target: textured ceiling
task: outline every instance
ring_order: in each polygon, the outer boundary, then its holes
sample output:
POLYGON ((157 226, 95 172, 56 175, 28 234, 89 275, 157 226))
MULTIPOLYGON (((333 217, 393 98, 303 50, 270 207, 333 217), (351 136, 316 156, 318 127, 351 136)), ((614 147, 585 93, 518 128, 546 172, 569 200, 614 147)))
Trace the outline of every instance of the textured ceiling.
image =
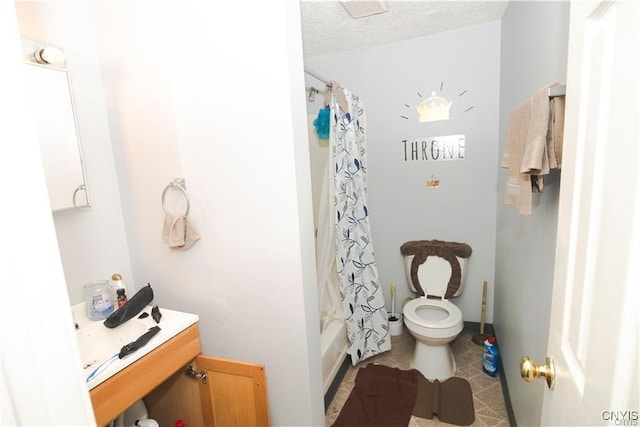
POLYGON ((387 43, 421 36, 501 19, 508 2, 504 0, 448 1, 436 0, 410 1, 385 1, 388 12, 357 19, 351 18, 339 1, 321 0, 314 1, 300 0, 304 55, 310 57, 365 48, 387 43))

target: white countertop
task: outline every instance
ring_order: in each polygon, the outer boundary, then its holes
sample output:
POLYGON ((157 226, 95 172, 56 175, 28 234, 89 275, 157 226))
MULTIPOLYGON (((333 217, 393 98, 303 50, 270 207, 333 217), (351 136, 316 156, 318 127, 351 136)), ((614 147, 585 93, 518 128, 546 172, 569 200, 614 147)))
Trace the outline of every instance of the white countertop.
POLYGON ((199 318, 197 315, 160 308, 162 316, 158 325, 151 316, 151 304, 124 324, 114 329, 110 329, 103 325, 103 321, 93 321, 88 318, 84 302, 72 307, 74 321, 78 324, 77 334, 84 334, 82 338, 83 342, 80 346, 83 363, 91 365, 83 368, 85 378, 89 376, 101 363, 112 355, 118 353, 123 345, 133 341, 153 326, 159 326, 161 330, 143 347, 121 359, 117 358, 86 384, 90 390, 160 346, 192 325, 198 322, 199 318), (117 342, 117 334, 124 333, 125 329, 129 335, 117 342), (144 312, 150 315, 142 320, 137 317, 144 312), (92 339, 92 335, 101 341, 94 344, 88 340, 92 339), (110 339, 116 337, 115 341, 105 344, 107 335, 110 339), (83 350, 95 354, 91 356, 83 355, 83 350), (96 333, 86 334, 87 331, 95 331, 96 333), (99 348, 101 343, 105 348, 99 348), (94 349, 100 350, 97 354, 94 349))

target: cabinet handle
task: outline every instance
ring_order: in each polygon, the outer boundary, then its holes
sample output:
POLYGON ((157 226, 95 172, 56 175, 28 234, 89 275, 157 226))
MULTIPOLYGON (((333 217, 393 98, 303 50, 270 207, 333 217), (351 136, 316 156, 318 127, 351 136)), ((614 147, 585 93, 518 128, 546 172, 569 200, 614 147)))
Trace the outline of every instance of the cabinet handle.
POLYGON ((198 372, 190 365, 189 365, 184 372, 186 376, 197 380, 201 380, 203 384, 207 384, 207 374, 205 370, 198 372))

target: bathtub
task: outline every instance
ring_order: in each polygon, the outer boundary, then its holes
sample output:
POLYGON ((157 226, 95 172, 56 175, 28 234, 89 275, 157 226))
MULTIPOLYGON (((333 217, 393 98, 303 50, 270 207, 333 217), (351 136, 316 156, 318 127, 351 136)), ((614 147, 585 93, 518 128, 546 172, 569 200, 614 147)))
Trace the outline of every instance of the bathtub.
POLYGON ((347 339, 346 326, 344 322, 333 321, 327 325, 321 335, 322 368, 323 372, 323 393, 326 395, 347 354, 347 339))

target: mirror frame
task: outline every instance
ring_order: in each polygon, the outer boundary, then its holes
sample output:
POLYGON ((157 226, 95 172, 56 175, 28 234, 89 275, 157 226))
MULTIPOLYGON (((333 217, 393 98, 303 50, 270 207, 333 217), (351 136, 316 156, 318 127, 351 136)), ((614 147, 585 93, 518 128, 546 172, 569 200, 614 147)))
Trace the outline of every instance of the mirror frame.
MULTIPOLYGON (((63 57, 56 63, 43 63, 36 53, 47 47, 54 47, 63 55, 63 50, 51 45, 22 38, 24 61, 25 67, 38 67, 38 73, 42 70, 51 70, 57 73, 64 73, 64 84, 61 78, 51 74, 48 78, 60 80, 59 84, 55 81, 57 88, 56 99, 48 99, 42 98, 43 102, 35 101, 34 110, 47 104, 53 104, 48 110, 57 113, 62 113, 55 119, 60 121, 62 127, 67 127, 67 140, 65 150, 70 153, 67 159, 48 160, 53 156, 46 156, 47 151, 53 151, 45 144, 54 140, 47 141, 44 137, 47 133, 44 128, 46 120, 38 120, 37 135, 40 147, 52 211, 54 212, 70 210, 80 208, 91 207, 82 147, 82 141, 78 124, 76 106, 73 94, 70 75, 63 57), (70 174, 58 166, 64 161, 69 161, 70 165, 68 169, 76 180, 81 176, 82 182, 73 190, 74 184, 64 190, 65 195, 61 197, 55 194, 56 177, 70 174), (57 167, 50 167, 55 163, 57 167), (66 84, 66 89, 61 85, 66 84), (64 91, 65 95, 59 95, 64 91)), ((32 94, 32 99, 38 99, 38 94, 32 94)), ((47 94, 47 90, 41 90, 37 93, 47 94)), ((28 69, 28 73, 33 73, 36 69, 28 69)), ((33 81, 29 81, 30 86, 33 86, 33 81)))

